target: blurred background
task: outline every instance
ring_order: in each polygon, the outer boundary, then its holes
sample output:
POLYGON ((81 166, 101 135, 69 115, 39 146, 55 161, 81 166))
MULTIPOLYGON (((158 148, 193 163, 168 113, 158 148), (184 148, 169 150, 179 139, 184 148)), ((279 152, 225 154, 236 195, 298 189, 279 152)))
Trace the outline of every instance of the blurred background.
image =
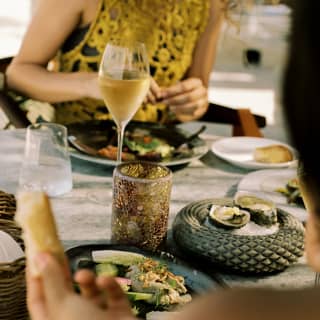
MULTIPOLYGON (((210 101, 236 108, 241 107, 250 108, 252 112, 266 116, 268 125, 263 131, 266 137, 284 141, 288 141, 281 114, 281 85, 283 69, 285 65, 288 40, 288 32, 290 24, 290 8, 285 4, 278 4, 278 1, 266 0, 255 0, 251 6, 242 10, 233 17, 237 24, 225 23, 221 33, 215 66, 212 71, 209 92, 210 101)), ((2 44, 0 48, 0 58, 15 55, 19 49, 20 44, 33 11, 33 1, 29 0, 0 1, 0 37, 2 44)), ((229 126, 217 125, 216 130, 217 134, 229 135, 229 126)))

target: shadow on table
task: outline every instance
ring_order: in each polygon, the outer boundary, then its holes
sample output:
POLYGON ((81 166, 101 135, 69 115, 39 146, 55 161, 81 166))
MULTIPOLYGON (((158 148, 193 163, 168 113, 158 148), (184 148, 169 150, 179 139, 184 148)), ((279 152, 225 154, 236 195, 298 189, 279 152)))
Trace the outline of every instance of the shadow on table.
POLYGON ((109 176, 111 177, 113 173, 114 166, 110 166, 103 164, 96 163, 71 157, 72 169, 73 172, 78 173, 89 175, 104 176, 109 176))
MULTIPOLYGON (((78 173, 90 175, 103 176, 108 176, 112 177, 113 173, 114 167, 113 165, 110 165, 95 163, 88 161, 72 157, 71 159, 72 165, 72 171, 78 173)), ((169 166, 170 169, 174 172, 181 170, 187 167, 190 163, 185 163, 179 165, 169 166)))
POLYGON ((234 166, 228 162, 221 159, 216 156, 212 151, 208 151, 204 156, 200 158, 201 162, 210 167, 211 167, 232 173, 236 173, 245 174, 250 172, 251 170, 246 169, 234 166))

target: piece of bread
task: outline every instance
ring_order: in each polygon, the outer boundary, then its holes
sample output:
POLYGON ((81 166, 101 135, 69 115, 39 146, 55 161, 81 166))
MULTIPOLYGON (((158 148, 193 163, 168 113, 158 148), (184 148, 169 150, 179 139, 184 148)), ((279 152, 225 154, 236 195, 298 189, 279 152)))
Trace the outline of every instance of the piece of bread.
POLYGON ((254 159, 256 162, 267 163, 282 163, 290 161, 292 161, 294 157, 293 156, 292 152, 286 147, 282 145, 268 145, 270 146, 263 147, 259 147, 254 150, 254 159))
POLYGON ((25 243, 27 260, 32 274, 36 276, 40 274, 34 260, 35 253, 44 252, 48 252, 52 254, 63 264, 65 258, 63 247, 59 239, 55 222, 48 197, 44 192, 19 192, 17 199, 17 210, 15 219, 21 227, 23 231, 23 238, 25 243))

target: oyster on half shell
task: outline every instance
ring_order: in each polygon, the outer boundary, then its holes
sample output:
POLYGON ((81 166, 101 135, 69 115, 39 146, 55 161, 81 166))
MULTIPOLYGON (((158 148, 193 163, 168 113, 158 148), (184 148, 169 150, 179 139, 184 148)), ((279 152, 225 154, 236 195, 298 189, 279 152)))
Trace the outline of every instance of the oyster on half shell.
POLYGON ((227 229, 238 228, 240 228, 247 224, 250 220, 250 213, 247 211, 239 209, 239 207, 222 206, 212 205, 209 213, 209 217, 212 222, 217 226, 223 227, 227 229))
POLYGON ((234 203, 242 209, 249 211, 251 216, 251 220, 255 222, 256 224, 264 226, 269 226, 273 225, 277 223, 277 212, 275 204, 272 201, 260 198, 253 195, 245 195, 241 195, 235 196, 234 203))

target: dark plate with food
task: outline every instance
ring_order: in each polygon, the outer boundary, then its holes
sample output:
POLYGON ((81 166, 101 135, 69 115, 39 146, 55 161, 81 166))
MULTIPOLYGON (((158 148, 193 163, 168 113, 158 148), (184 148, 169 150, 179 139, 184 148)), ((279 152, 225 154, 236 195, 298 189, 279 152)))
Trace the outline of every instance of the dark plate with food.
POLYGON ((211 278, 205 274, 188 266, 170 254, 164 252, 150 253, 134 247, 130 247, 122 245, 104 244, 91 244, 74 247, 66 251, 66 253, 69 259, 72 273, 83 268, 89 269, 98 275, 114 276, 127 295, 131 303, 133 312, 140 318, 152 319, 153 314, 157 312, 157 320, 159 315, 165 316, 167 312, 178 312, 179 308, 192 300, 194 296, 204 293, 217 286, 216 282, 211 278))
MULTIPOLYGON (((185 164, 204 155, 209 150, 205 141, 197 136, 206 128, 202 128, 197 132, 189 133, 174 125, 167 126, 155 123, 151 123, 135 121, 131 121, 126 127, 124 139, 122 161, 140 160, 156 162, 170 166, 185 164)), ((117 145, 117 137, 116 126, 114 122, 109 120, 101 121, 92 120, 68 125, 68 139, 71 146, 71 155, 77 158, 97 163, 109 165, 116 165, 117 145)))

